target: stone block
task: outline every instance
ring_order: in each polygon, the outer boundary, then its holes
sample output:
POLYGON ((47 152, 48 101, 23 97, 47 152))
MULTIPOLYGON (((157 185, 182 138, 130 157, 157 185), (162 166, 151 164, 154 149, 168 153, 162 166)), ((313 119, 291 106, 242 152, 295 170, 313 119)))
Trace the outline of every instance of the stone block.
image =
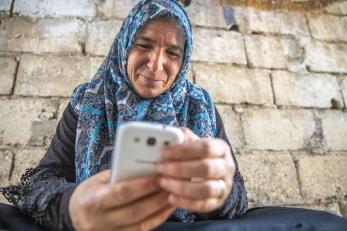
POLYGON ((84 42, 86 33, 86 27, 83 21, 76 19, 44 19, 34 20, 27 18, 17 17, 4 19, 1 25, 0 40, 0 50, 6 51, 29 52, 36 53, 51 52, 74 53, 82 53, 82 48, 81 43, 84 42))
POLYGON ((117 18, 122 19, 126 18, 128 14, 132 8, 136 3, 136 1, 122 0, 96 0, 95 2, 97 7, 98 15, 98 17, 107 18, 117 18))
POLYGON ((300 61, 301 57, 301 51, 297 43, 293 39, 273 37, 266 36, 260 35, 249 35, 245 37, 247 55, 250 66, 254 67, 275 68, 286 68, 291 62, 300 61))
POLYGON ((3 195, 4 194, 0 194, 0 203, 6 204, 10 204, 7 200, 3 195))
POLYGON ((338 104, 343 105, 343 100, 340 93, 340 88, 338 83, 336 77, 327 74, 323 75, 319 74, 309 74, 303 75, 281 71, 273 71, 272 74, 273 84, 276 102, 277 105, 306 107, 331 108, 331 100, 334 99, 338 104))
POLYGON ((253 152, 252 154, 238 155, 237 158, 240 170, 244 178, 246 188, 250 202, 262 203, 262 204, 270 202, 274 204, 283 203, 289 201, 296 201, 300 200, 299 187, 294 162, 290 154, 283 152, 253 152))
POLYGON ((328 5, 325 9, 326 12, 330 14, 343 15, 347 15, 347 1, 338 1, 333 3, 332 3, 328 5))
POLYGON ((13 163, 13 152, 8 150, 0 150, 0 160, 1 164, 0 173, 0 187, 3 187, 8 185, 9 183, 10 173, 13 163))
POLYGON ((192 24, 194 25, 207 27, 222 28, 226 28, 227 26, 226 22, 224 18, 223 8, 220 5, 216 4, 207 4, 206 1, 202 0, 194 0, 196 1, 192 1, 191 5, 187 8, 186 7, 187 12, 192 24))
POLYGON ((347 112, 337 111, 329 111, 327 112, 322 112, 320 116, 322 121, 322 125, 324 137, 327 143, 327 146, 328 150, 347 150, 347 143, 346 139, 347 135, 347 112))
POLYGON ((265 109, 246 109, 242 116, 244 130, 245 134, 246 144, 250 149, 265 150, 291 150, 302 149, 307 141, 313 134, 315 130, 315 124, 312 112, 307 110, 287 110, 265 109))
POLYGON ((6 57, 0 57, 0 83, 1 81, 0 90, 0 95, 7 95, 11 94, 14 83, 15 76, 17 64, 14 58, 6 57))
POLYGON ((63 114, 63 113, 68 105, 68 104, 70 101, 70 99, 64 99, 60 100, 58 112, 57 117, 57 122, 59 122, 63 114))
POLYGON ((316 12, 314 13, 308 13, 308 21, 311 33, 313 37, 313 38, 322 40, 337 41, 342 41, 347 42, 347 17, 336 16, 323 14, 316 12))
POLYGON ((86 53, 94 55, 100 55, 105 56, 107 55, 116 36, 121 26, 122 21, 114 20, 112 21, 94 21, 89 24, 88 25, 88 35, 86 43, 86 53))
MULTIPOLYGON (((341 84, 341 90, 345 103, 346 104, 347 104, 347 80, 347 76, 343 78, 342 77, 341 84)), ((345 109, 347 106, 347 105, 346 106, 345 104, 345 109)))
POLYGON ((232 110, 232 106, 226 105, 216 105, 217 109, 223 121, 224 127, 226 133, 232 148, 240 148, 243 146, 244 142, 244 138, 241 120, 241 116, 232 110))
POLYGON ((255 32, 258 33, 268 33, 283 34, 300 35, 309 36, 309 32, 306 21, 305 14, 297 12, 281 11, 262 11, 250 8, 243 9, 243 14, 245 18, 245 29, 247 33, 255 32))
MULTIPOLYGON (((21 98, 6 100, 0 100, 0 145, 24 145, 28 144, 30 140, 35 139, 40 134, 36 134, 33 132, 38 130, 35 126, 39 125, 44 126, 41 124, 46 123, 51 124, 51 120, 55 120, 58 104, 56 100, 43 99, 21 98)), ((48 137, 52 135, 52 134, 43 134, 48 137)), ((53 134, 54 130, 49 132, 53 134)))
POLYGON ((246 65, 247 64, 243 41, 241 34, 233 31, 226 31, 222 30, 208 29, 197 28, 193 30, 194 32, 194 49, 192 59, 194 61, 210 62, 223 63, 233 63, 246 65))
POLYGON ((347 44, 340 43, 338 44, 334 44, 315 41, 309 41, 305 46, 306 55, 305 59, 305 63, 310 71, 324 72, 343 73, 347 73, 347 55, 346 57, 347 49, 347 44))
POLYGON ((342 216, 347 219, 347 197, 346 195, 344 200, 339 202, 340 209, 341 213, 342 216))
POLYGON ((197 84, 208 90, 208 91, 216 102, 234 103, 269 104, 273 104, 273 98, 271 86, 271 81, 269 76, 269 72, 265 70, 240 68, 224 65, 216 65, 198 64, 193 66, 194 71, 197 84))
POLYGON ((305 199, 327 199, 336 195, 337 191, 347 192, 347 155, 327 155, 325 156, 302 156, 298 159, 298 163, 297 165, 301 190, 302 194, 305 199))
POLYGON ((11 6, 11 4, 12 0, 1 0, 0 3, 0 12, 4 12, 9 13, 11 6))
POLYGON ((45 149, 37 148, 32 148, 30 149, 26 149, 18 150, 16 154, 15 155, 15 160, 14 167, 11 178, 11 184, 15 184, 20 182, 21 175, 25 173, 28 168, 32 168, 36 167, 39 162, 42 158, 46 152, 46 150, 45 149))
POLYGON ((96 72, 99 66, 102 62, 102 58, 101 58, 70 56, 45 56, 23 55, 20 62, 15 90, 15 95, 26 95, 49 96, 58 96, 69 97, 76 86, 81 83, 88 81, 96 72))
POLYGON ((76 0, 72 1, 68 0, 22 0, 14 2, 14 6, 13 13, 33 17, 47 17, 45 16, 54 17, 63 17, 67 16, 76 17, 83 17, 90 18, 96 16, 96 8, 94 0, 76 0))

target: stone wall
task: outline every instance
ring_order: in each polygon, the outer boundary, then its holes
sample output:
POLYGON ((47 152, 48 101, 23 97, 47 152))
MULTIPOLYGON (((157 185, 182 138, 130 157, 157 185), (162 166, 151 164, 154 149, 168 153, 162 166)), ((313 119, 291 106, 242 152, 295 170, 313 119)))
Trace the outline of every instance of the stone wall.
MULTIPOLYGON (((194 0, 188 11, 194 26, 195 42, 192 67, 189 78, 199 85, 207 89, 213 97, 224 120, 227 133, 236 152, 239 166, 244 176, 251 206, 266 205, 278 205, 295 206, 325 210, 347 217, 347 1, 339 1, 318 11, 302 12, 278 11, 262 11, 251 8, 232 8, 238 25, 229 31, 223 16, 223 8, 213 0, 194 0)), ((69 99, 71 92, 77 84, 89 80, 106 54, 115 35, 135 0, 0 0, 0 160, 2 164, 0 170, 0 187, 17 182, 27 167, 34 166, 44 154, 49 144, 58 121, 69 99)))

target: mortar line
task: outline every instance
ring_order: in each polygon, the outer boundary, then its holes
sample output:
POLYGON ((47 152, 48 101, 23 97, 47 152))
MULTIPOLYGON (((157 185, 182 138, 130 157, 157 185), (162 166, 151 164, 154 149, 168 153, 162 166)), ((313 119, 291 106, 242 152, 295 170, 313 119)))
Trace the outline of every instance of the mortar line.
POLYGON ((15 153, 11 151, 12 153, 12 160, 9 173, 8 178, 9 182, 11 180, 12 176, 15 166, 15 153))
POLYGON ((273 79, 272 70, 269 74, 270 81, 273 97, 273 104, 276 105, 277 105, 276 101, 275 92, 273 81, 273 79))
POLYGON ((300 180, 300 175, 298 167, 298 160, 295 160, 294 156, 293 155, 292 151, 289 151, 289 153, 293 161, 295 168, 297 181, 298 183, 299 194, 302 200, 303 199, 304 199, 303 193, 302 190, 302 184, 300 180))
POLYGON ((15 86, 16 86, 18 72, 20 63, 21 62, 16 60, 16 67, 14 75, 13 84, 11 90, 10 95, 14 95, 15 86))

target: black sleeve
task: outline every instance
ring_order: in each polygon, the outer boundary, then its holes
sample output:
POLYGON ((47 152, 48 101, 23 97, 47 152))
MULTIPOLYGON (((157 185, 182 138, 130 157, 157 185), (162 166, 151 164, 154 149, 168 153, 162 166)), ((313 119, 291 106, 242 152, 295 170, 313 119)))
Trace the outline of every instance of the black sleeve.
POLYGON ((231 191, 229 195, 222 206, 216 210, 211 212, 205 213, 200 213, 196 214, 199 220, 222 219, 231 219, 243 215, 247 210, 248 204, 247 193, 244 184, 243 178, 238 168, 237 161, 233 152, 232 148, 225 132, 223 123, 219 113, 215 108, 216 113, 217 133, 216 137, 224 140, 229 145, 231 150, 231 154, 235 162, 236 166, 236 171, 233 180, 233 186, 231 191))
POLYGON ((66 108, 58 125, 56 131, 49 148, 45 155, 36 168, 28 170, 22 177, 19 185, 10 186, 1 190, 6 198, 25 213, 33 217, 38 223, 47 227, 51 230, 69 230, 73 229, 68 212, 68 204, 72 193, 76 186, 75 179, 75 167, 74 163, 75 143, 75 138, 77 122, 77 116, 70 103, 66 108))

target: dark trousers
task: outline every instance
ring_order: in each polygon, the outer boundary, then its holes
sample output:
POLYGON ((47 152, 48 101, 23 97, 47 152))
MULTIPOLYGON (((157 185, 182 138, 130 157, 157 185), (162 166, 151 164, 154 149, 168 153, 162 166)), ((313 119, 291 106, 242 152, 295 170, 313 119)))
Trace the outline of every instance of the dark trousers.
MULTIPOLYGON (((306 209, 296 208, 270 207, 257 208, 249 209, 247 213, 242 217, 231 220, 224 220, 186 223, 166 222, 156 229, 159 231, 182 231, 186 230, 193 231, 225 231, 229 230, 234 231, 263 231, 279 230, 281 231, 294 230, 335 231, 347 231, 347 220, 338 216, 326 212, 306 209)), ((45 230, 44 228, 38 225, 29 217, 20 212, 17 208, 0 203, 0 231, 9 230, 40 231, 45 230)))

